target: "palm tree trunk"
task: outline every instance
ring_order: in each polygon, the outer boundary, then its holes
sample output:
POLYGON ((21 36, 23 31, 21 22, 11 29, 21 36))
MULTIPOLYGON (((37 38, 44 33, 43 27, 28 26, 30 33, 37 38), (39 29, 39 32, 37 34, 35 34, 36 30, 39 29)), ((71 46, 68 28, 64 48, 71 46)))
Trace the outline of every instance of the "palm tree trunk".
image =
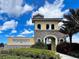
POLYGON ((70 39, 70 50, 69 48, 70 52, 72 48, 72 35, 69 35, 70 39))
POLYGON ((69 35, 70 41, 70 46, 72 43, 72 35, 69 35))

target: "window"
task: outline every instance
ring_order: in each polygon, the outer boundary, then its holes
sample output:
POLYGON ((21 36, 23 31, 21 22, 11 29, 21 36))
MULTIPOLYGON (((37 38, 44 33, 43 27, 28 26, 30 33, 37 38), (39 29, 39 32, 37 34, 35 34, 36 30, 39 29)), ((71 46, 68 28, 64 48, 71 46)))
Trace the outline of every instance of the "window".
POLYGON ((42 42, 40 41, 42 40, 38 39, 38 43, 42 42))
POLYGON ((62 40, 61 38, 60 43, 63 43, 63 39, 62 40))
POLYGON ((46 24, 46 29, 49 29, 49 24, 46 24))
POLYGON ((51 29, 54 29, 54 24, 52 24, 51 27, 51 29))
POLYGON ((41 24, 38 24, 37 27, 39 29, 41 29, 41 24))

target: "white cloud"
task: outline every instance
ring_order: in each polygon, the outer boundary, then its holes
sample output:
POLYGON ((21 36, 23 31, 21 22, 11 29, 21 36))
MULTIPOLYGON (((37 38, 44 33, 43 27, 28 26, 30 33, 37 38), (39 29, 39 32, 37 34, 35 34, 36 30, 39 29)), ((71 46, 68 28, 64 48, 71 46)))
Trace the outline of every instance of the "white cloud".
POLYGON ((34 34, 31 36, 34 37, 34 34))
POLYGON ((23 2, 23 0, 0 0, 0 10, 1 8, 0 12, 3 12, 1 13, 5 12, 9 14, 16 15, 16 16, 20 15, 20 14, 25 12, 30 11, 32 10, 32 6, 30 6, 26 4, 24 5, 26 6, 22 6, 23 2))
POLYGON ((24 5, 22 13, 29 12, 27 11, 32 11, 33 7, 29 5, 25 4, 25 7, 24 5))
POLYGON ((1 31, 0 31, 1 34, 3 32, 1 31))
POLYGON ((17 32, 14 28, 11 33, 16 33, 17 32))
POLYGON ((24 35, 20 34, 21 35, 17 35, 17 37, 26 37, 24 35))
POLYGON ((23 34, 33 34, 35 32, 31 30, 30 31, 25 29, 24 32, 20 33, 23 34))
POLYGON ((64 13, 68 12, 68 10, 62 11, 61 11, 64 6, 63 3, 64 0, 54 0, 56 1, 52 4, 51 4, 46 1, 45 5, 42 7, 40 7, 38 11, 34 12, 33 11, 33 15, 37 14, 38 13, 42 14, 42 16, 43 14, 45 18, 61 18, 62 17, 64 13))
POLYGON ((35 25, 32 23, 32 19, 30 17, 30 20, 27 20, 26 25, 35 25))
POLYGON ((2 30, 2 26, 0 26, 0 30, 2 30))
POLYGON ((5 22, 3 25, 1 30, 13 29, 15 29, 18 23, 18 22, 14 20, 10 20, 10 21, 5 22))

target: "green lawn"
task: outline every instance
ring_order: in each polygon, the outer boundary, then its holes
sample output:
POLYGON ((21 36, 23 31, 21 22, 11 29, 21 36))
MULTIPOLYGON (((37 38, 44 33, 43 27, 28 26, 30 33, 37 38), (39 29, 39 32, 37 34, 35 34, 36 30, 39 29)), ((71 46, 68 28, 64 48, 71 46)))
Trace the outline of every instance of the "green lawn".
POLYGON ((21 56, 13 56, 5 54, 0 54, 0 59, 33 59, 31 57, 27 57, 21 56))

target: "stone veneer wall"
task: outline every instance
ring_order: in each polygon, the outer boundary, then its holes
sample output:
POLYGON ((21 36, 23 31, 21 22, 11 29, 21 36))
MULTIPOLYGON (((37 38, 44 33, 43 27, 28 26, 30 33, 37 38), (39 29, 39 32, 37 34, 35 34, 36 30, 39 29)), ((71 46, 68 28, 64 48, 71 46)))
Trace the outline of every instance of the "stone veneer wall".
POLYGON ((59 32, 60 31, 52 30, 35 30, 35 37, 34 38, 37 43, 38 39, 43 39, 43 41, 45 37, 49 35, 50 36, 55 36, 57 39, 57 45, 59 40, 59 39, 63 38, 64 40, 65 35, 59 32))

